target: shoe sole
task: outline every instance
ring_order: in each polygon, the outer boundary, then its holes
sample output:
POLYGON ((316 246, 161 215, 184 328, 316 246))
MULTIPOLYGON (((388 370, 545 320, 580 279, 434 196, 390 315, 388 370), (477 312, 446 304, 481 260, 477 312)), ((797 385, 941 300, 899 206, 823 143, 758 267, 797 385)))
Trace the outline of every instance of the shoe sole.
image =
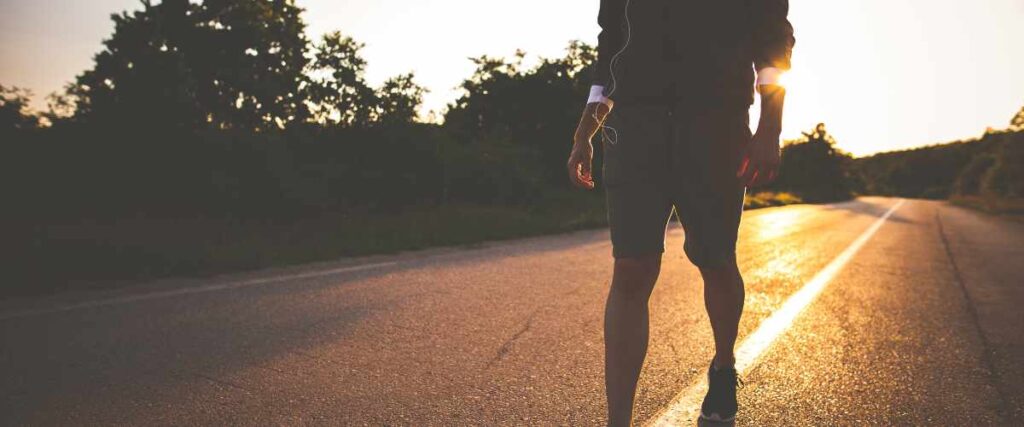
POLYGON ((731 417, 727 418, 721 418, 716 414, 712 414, 712 416, 707 416, 701 411, 700 418, 704 420, 709 421, 721 423, 726 423, 735 421, 736 417, 735 415, 731 417))

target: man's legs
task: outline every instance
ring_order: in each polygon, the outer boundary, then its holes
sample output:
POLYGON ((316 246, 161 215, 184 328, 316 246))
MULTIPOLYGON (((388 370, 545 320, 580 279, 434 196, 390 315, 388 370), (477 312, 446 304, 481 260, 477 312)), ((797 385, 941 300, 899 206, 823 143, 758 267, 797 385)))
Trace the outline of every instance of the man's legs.
POLYGON ((605 143, 604 175, 610 233, 615 261, 612 282, 607 301, 605 316, 605 374, 610 426, 630 426, 634 400, 638 380, 647 352, 649 331, 648 302, 659 275, 667 223, 673 211, 671 196, 665 185, 668 165, 665 154, 670 137, 667 110, 662 106, 644 106, 623 102, 617 104, 607 120, 619 136, 615 145, 605 143))
POLYGON ((744 284, 736 263, 736 246, 745 193, 744 184, 734 175, 741 161, 744 148, 751 140, 747 110, 738 108, 700 113, 681 119, 676 162, 683 184, 673 200, 686 232, 685 250, 689 259, 700 268, 704 283, 705 305, 712 327, 716 349, 713 364, 708 371, 708 391, 701 406, 701 419, 726 422, 735 419, 737 411, 736 389, 739 384, 738 372, 734 369, 735 361, 734 348, 744 301, 744 284))
POLYGON ((730 262, 726 266, 710 268, 701 268, 704 285, 705 306, 709 316, 714 336, 716 352, 714 359, 715 366, 719 368, 733 367, 735 363, 734 348, 737 337, 739 323, 743 309, 745 293, 743 280, 735 262, 730 262))
POLYGON ((746 191, 744 185, 735 175, 751 137, 748 110, 744 107, 712 110, 679 116, 676 146, 674 161, 681 185, 673 197, 679 219, 686 232, 685 251, 689 259, 700 269, 704 284, 705 306, 709 316, 715 339, 716 351, 714 362, 717 367, 732 367, 734 363, 734 347, 744 303, 744 284, 736 262, 736 245, 746 191))
MULTIPOLYGON (((661 253, 644 256, 616 258, 612 282, 606 306, 605 319, 605 372, 610 426, 627 426, 631 425, 634 398, 637 384, 647 351, 649 331, 649 321, 648 302, 660 272, 661 253)), ((732 338, 735 339, 735 327, 732 338)))
POLYGON ((701 271, 704 281, 705 305, 712 325, 716 351, 712 365, 708 371, 708 390, 701 405, 701 419, 722 422, 730 422, 735 419, 738 408, 736 396, 736 389, 739 384, 738 374, 735 368, 734 348, 744 299, 744 291, 743 282, 735 262, 731 261, 711 268, 704 266, 701 271))

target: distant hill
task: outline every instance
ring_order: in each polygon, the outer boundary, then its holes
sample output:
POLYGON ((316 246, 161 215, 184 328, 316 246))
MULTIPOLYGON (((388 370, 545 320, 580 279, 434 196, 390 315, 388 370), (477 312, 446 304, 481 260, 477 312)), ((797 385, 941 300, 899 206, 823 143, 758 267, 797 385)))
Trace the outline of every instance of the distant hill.
POLYGON ((864 194, 920 198, 944 199, 954 196, 987 196, 1017 198, 1024 197, 1024 131, 1016 127, 1014 130, 990 131, 978 139, 929 146, 915 149, 882 153, 852 160, 850 173, 856 192, 864 194))

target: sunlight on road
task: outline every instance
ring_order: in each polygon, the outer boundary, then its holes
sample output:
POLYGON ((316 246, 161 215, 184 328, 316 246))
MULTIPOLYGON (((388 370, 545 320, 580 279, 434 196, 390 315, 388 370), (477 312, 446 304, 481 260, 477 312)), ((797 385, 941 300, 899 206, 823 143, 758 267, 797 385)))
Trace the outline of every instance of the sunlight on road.
POLYGON ((778 308, 783 302, 786 290, 798 287, 802 280, 800 274, 800 261, 807 256, 804 251, 781 244, 768 243, 770 260, 745 274, 747 290, 745 310, 750 313, 769 314, 778 308))
POLYGON ((778 258, 773 259, 749 274, 750 279, 757 282, 774 281, 776 282, 799 278, 798 273, 797 264, 800 258, 798 253, 790 251, 780 255, 778 258))
POLYGON ((763 214, 755 218, 757 231, 756 239, 760 241, 772 240, 794 231, 801 222, 800 219, 805 216, 805 210, 801 209, 787 209, 763 214))
MULTIPOLYGON (((843 268, 851 260, 882 226, 894 212, 904 204, 906 200, 900 200, 889 208, 887 212, 879 218, 837 256, 794 293, 790 295, 780 308, 767 318, 763 320, 755 330, 744 338, 736 350, 736 368, 742 375, 750 368, 773 342, 791 326, 796 318, 824 289, 843 268)), ((691 425, 696 420, 702 398, 707 386, 705 377, 700 376, 693 384, 675 397, 672 403, 648 424, 654 426, 668 426, 691 425)), ((776 216, 791 212, 781 211, 768 214, 758 219, 775 216, 772 220, 791 223, 802 215, 776 216)))

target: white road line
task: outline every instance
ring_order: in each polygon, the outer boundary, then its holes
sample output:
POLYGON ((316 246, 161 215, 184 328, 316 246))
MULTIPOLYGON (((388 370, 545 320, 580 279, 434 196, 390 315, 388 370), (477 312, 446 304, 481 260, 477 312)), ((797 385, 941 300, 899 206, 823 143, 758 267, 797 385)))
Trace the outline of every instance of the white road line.
MULTIPOLYGON (((795 319, 827 286, 832 280, 869 240, 895 211, 906 202, 901 199, 835 258, 800 289, 788 298, 781 307, 761 323, 756 330, 743 340, 736 353, 736 369, 742 374, 754 365, 757 360, 774 341, 791 326, 795 319)), ((696 422, 702 398, 707 386, 705 375, 699 375, 697 381, 674 398, 671 404, 652 421, 647 425, 656 426, 678 426, 686 424, 692 425, 696 422)))
POLYGON ((284 282, 292 280, 322 277, 343 273, 387 267, 397 264, 397 262, 382 262, 378 263, 360 265, 289 275, 207 285, 203 286, 116 297, 82 302, 52 307, 14 311, 6 313, 0 313, 0 321, 12 319, 69 311, 78 309, 117 305, 134 302, 219 291, 284 282))

